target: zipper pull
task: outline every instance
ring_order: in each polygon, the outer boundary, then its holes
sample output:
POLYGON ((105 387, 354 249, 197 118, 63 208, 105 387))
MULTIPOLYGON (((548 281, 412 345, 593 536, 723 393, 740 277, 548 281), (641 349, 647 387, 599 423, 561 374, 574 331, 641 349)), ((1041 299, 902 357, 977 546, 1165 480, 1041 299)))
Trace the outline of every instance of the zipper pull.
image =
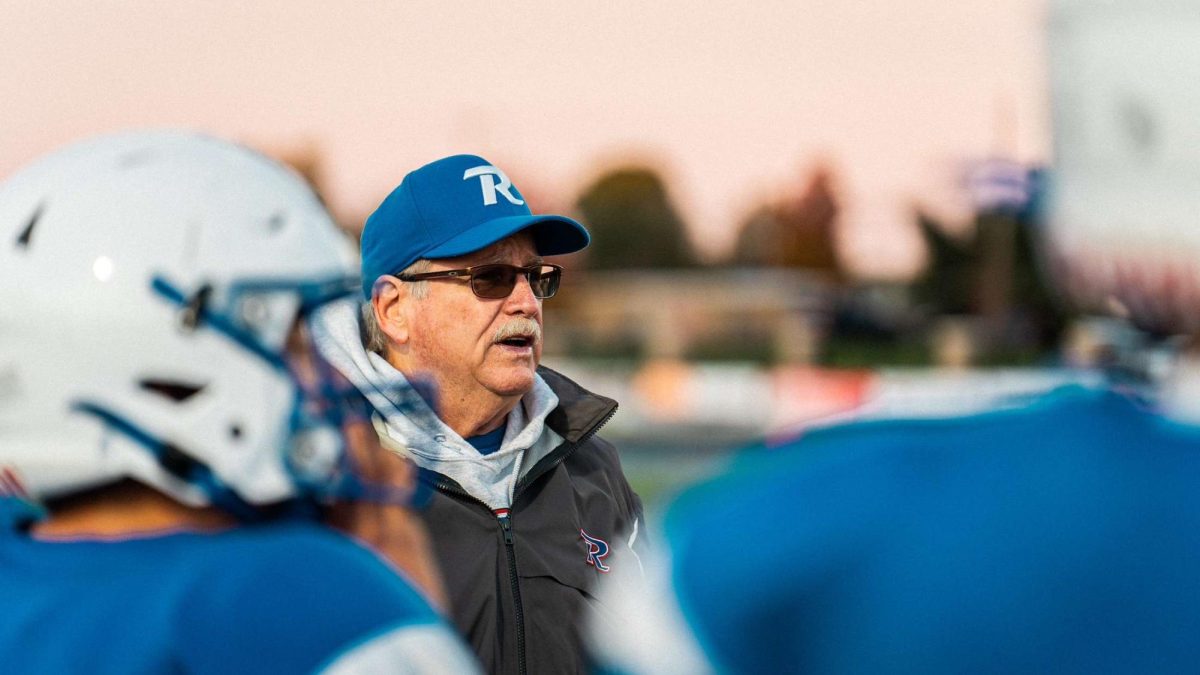
POLYGON ((512 547, 514 540, 511 525, 509 509, 498 509, 494 512, 500 523, 506 544, 512 547))

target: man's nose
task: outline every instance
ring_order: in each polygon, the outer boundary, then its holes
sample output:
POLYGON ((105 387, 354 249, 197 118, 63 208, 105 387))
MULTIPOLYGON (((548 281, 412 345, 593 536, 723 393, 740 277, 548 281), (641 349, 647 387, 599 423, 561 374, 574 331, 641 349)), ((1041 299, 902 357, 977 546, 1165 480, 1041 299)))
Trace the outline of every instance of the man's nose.
POLYGON ((540 307, 540 302, 534 294, 527 274, 519 274, 514 287, 506 301, 506 306, 510 312, 517 312, 534 315, 540 307))

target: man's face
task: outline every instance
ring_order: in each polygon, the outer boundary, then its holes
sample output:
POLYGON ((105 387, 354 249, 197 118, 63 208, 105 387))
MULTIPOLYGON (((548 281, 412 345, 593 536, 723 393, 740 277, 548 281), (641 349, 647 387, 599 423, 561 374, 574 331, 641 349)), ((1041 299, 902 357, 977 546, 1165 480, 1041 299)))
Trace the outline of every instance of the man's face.
MULTIPOLYGON (((526 278, 519 274, 513 292, 503 299, 478 298, 465 281, 439 279, 431 280, 428 296, 422 299, 409 298, 408 307, 410 325, 409 362, 415 374, 423 372, 433 377, 439 389, 439 406, 448 407, 475 401, 485 391, 500 397, 518 397, 531 390, 541 354, 542 301, 535 297, 526 278), (503 339, 505 328, 511 337, 503 339)), ((432 261, 431 271, 457 269, 492 263, 504 263, 523 266, 541 262, 530 234, 521 232, 474 253, 459 257, 432 261)))

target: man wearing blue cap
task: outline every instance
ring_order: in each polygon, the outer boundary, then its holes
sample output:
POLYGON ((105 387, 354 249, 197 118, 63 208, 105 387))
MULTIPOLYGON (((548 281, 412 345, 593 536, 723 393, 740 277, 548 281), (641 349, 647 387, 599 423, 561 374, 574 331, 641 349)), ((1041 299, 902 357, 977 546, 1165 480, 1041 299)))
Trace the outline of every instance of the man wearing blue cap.
POLYGON ((616 402, 586 391, 564 376, 539 366, 542 342, 542 301, 557 292, 562 270, 541 257, 580 251, 591 239, 583 225, 560 215, 533 215, 520 192, 504 172, 479 156, 459 155, 438 160, 410 173, 366 221, 361 244, 365 306, 360 330, 356 308, 345 306, 327 312, 317 339, 326 355, 381 411, 375 422, 384 446, 415 461, 435 490, 425 518, 445 580, 452 616, 488 671, 564 673, 585 670, 577 621, 598 577, 610 570, 609 551, 633 549, 642 507, 623 475, 615 448, 594 434, 616 412, 616 402), (414 400, 410 380, 431 383, 435 410, 414 400))

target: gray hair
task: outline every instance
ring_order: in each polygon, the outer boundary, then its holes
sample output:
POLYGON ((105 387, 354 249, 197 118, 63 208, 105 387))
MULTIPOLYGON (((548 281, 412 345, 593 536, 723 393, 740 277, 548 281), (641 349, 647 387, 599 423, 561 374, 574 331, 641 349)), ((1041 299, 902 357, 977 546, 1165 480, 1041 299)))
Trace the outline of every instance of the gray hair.
MULTIPOLYGON (((364 347, 369 351, 385 356, 388 344, 387 336, 383 332, 375 318, 373 303, 367 302, 361 305, 364 338, 365 342, 364 347)), ((420 300, 426 298, 429 292, 429 280, 403 282, 410 284, 409 292, 413 298, 420 300)), ((420 274, 428 271, 431 266, 431 260, 421 258, 403 270, 400 274, 420 274)))

